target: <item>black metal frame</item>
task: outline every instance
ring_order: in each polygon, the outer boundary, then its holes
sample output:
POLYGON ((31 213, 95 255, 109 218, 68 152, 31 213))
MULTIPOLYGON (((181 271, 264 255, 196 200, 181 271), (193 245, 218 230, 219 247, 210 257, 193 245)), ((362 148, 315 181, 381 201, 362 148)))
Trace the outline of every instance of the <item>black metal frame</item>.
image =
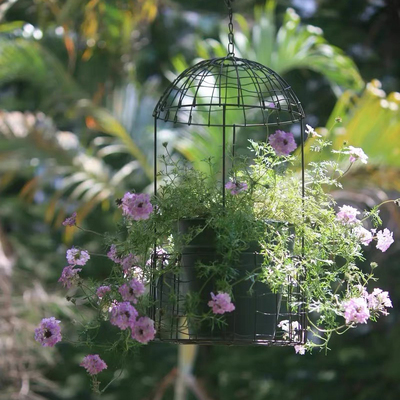
MULTIPOLYGON (((178 268, 171 268, 169 254, 154 254, 152 261, 155 270, 166 268, 165 274, 156 273, 151 281, 150 290, 150 296, 154 303, 149 310, 149 316, 154 320, 157 333, 156 340, 163 342, 182 344, 221 345, 248 345, 291 346, 304 344, 306 339, 306 315, 302 305, 297 306, 296 310, 292 309, 292 304, 301 304, 303 299, 300 288, 290 282, 286 285, 284 297, 281 293, 271 293, 265 284, 259 284, 258 288, 253 286, 253 292, 246 295, 247 304, 251 304, 254 315, 250 332, 240 332, 237 328, 243 316, 243 309, 226 315, 228 325, 221 328, 209 329, 206 333, 192 330, 190 319, 186 318, 185 307, 185 297, 192 282, 188 279, 182 278, 182 269, 188 268, 183 265, 179 265, 178 272, 170 272, 178 268), (285 331, 277 326, 284 320, 288 321, 289 330, 285 331), (266 301, 271 305, 267 311, 260 304, 266 301), (293 329, 292 324, 297 322, 301 329, 293 329), (259 326, 263 326, 264 330, 259 326)), ((260 255, 254 253, 254 263, 258 263, 260 255)))
MULTIPOLYGON (((158 156, 158 120, 180 126, 220 127, 222 147, 222 182, 227 182, 226 170, 227 144, 232 145, 231 154, 235 154, 236 137, 252 127, 284 127, 299 122, 301 131, 300 141, 301 153, 303 203, 305 194, 304 177, 305 162, 304 157, 304 112, 300 102, 288 83, 274 71, 257 62, 235 57, 234 50, 231 0, 226 0, 230 12, 228 56, 202 61, 187 69, 177 77, 161 96, 153 112, 154 122, 154 192, 157 196, 158 156), (232 128, 232 135, 229 135, 228 128, 232 128)), ((220 333, 217 338, 211 331, 209 337, 199 336, 183 329, 178 323, 185 317, 182 313, 180 291, 187 282, 182 282, 180 273, 170 275, 153 278, 150 287, 150 294, 155 302, 149 313, 156 322, 157 340, 184 344, 188 343, 238 345, 285 345, 290 346, 306 343, 306 318, 305 305, 299 287, 289 283, 285 289, 289 304, 292 296, 300 305, 294 310, 289 307, 283 316, 276 310, 276 322, 281 317, 287 317, 290 323, 296 321, 302 326, 298 332, 289 331, 285 336, 281 330, 271 337, 263 337, 254 329, 253 335, 244 339, 235 335, 227 337, 220 333), (176 302, 165 309, 164 279, 169 279, 177 293, 176 302)), ((158 268, 160 261, 155 250, 153 260, 153 268, 158 268)), ((221 184, 223 202, 225 205, 225 185, 221 184)), ((161 261, 163 265, 169 255, 164 255, 161 261)), ((186 267, 181 264, 178 269, 186 267)))
POLYGON ((203 126, 225 126, 222 122, 222 114, 231 111, 235 113, 235 121, 227 121, 225 127, 282 126, 302 121, 305 116, 300 102, 291 88, 284 79, 272 70, 256 62, 229 55, 225 57, 202 61, 181 73, 162 95, 155 108, 153 115, 156 119, 181 124, 203 126))

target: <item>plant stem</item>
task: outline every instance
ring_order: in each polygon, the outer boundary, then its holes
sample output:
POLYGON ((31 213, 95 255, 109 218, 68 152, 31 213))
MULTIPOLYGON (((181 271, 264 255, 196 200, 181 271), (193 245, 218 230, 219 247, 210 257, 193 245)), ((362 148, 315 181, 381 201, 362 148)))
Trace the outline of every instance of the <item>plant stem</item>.
POLYGON ((104 238, 104 235, 101 234, 92 230, 86 229, 81 227, 77 225, 75 225, 77 228, 84 232, 88 233, 92 233, 96 235, 100 236, 104 238))

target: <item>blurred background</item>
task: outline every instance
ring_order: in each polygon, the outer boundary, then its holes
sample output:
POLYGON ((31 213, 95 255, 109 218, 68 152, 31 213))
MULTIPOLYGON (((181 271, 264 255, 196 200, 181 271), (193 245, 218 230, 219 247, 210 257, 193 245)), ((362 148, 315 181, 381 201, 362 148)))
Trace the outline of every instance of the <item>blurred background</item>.
MULTIPOLYGON (((43 316, 54 316, 63 320, 63 336, 76 340, 80 317, 57 282, 65 263, 65 251, 73 243, 95 253, 105 253, 104 245, 94 236, 74 228, 62 229, 61 222, 74 211, 78 211, 78 223, 86 229, 113 233, 120 216, 114 203, 126 190, 148 191, 152 181, 153 107, 172 78, 200 59, 226 55, 228 13, 223 0, 2 0, 0 8, 0 399, 92 400, 101 398, 90 391, 90 380, 79 363, 88 350, 64 341, 54 349, 42 348, 33 340, 34 329, 43 316)), ((305 109, 308 123, 322 131, 331 127, 336 117, 341 118, 332 138, 337 148, 344 143, 363 148, 369 157, 368 165, 352 169, 343 183, 345 191, 334 194, 339 202, 367 209, 380 202, 400 196, 400 0, 234 0, 236 55, 260 62, 282 75, 293 87, 305 109)), ((396 400, 400 398, 400 211, 392 203, 382 209, 383 224, 393 231, 396 242, 385 254, 367 249, 366 267, 372 259, 378 262, 379 287, 390 292, 394 307, 389 316, 332 339, 332 352, 299 356, 290 348, 202 346, 178 352, 178 346, 153 343, 122 361, 115 351, 101 354, 110 367, 100 376, 104 384, 116 378, 101 397, 106 400, 248 400, 308 399, 396 400)), ((164 130, 159 141, 166 141, 190 161, 197 142, 184 142, 181 130, 164 130)), ((100 257, 93 257, 84 274, 99 279, 106 277, 111 265, 100 257)), ((106 331, 100 339, 105 343, 111 339, 106 331)))

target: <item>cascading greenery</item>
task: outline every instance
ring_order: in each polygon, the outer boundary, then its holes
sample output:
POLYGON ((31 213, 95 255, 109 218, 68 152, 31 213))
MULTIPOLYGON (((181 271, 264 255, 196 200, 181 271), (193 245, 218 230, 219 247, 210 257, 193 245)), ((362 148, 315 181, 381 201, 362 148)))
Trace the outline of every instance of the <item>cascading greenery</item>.
MULTIPOLYGON (((233 160, 229 179, 239 188, 241 182, 247 185, 236 192, 226 190, 225 203, 222 196, 222 184, 219 175, 210 175, 192 168, 187 162, 175 160, 169 153, 161 159, 164 167, 159 177, 162 182, 155 197, 151 200, 154 210, 146 220, 134 221, 127 217, 125 229, 126 240, 118 244, 118 251, 125 256, 129 253, 135 254, 140 261, 140 266, 148 280, 155 272, 159 276, 173 272, 180 273, 177 265, 182 249, 207 227, 215 232, 216 248, 220 256, 217 261, 209 265, 198 263, 196 272, 200 278, 214 281, 215 290, 232 294, 232 287, 244 279, 254 282, 264 282, 272 291, 285 293, 285 287, 289 284, 298 287, 305 299, 302 305, 296 297, 290 307, 304 306, 309 314, 310 329, 317 340, 308 342, 306 348, 311 350, 314 346, 326 348, 333 332, 341 333, 355 326, 357 321, 344 321, 346 301, 361 297, 363 291, 374 279, 372 271, 377 265, 371 263, 371 271, 366 271, 357 264, 363 261, 363 238, 360 232, 361 224, 369 218, 377 229, 380 224, 378 206, 359 220, 349 221, 338 218, 337 208, 333 197, 328 193, 331 186, 341 189, 340 181, 354 163, 349 161, 349 168, 344 172, 341 168, 344 157, 348 157, 349 147, 336 151, 337 161, 312 161, 306 170, 303 197, 301 177, 296 167, 299 162, 296 156, 277 156, 270 144, 250 142, 250 148, 254 155, 253 161, 242 157, 233 160), (257 243, 263 258, 262 265, 240 278, 236 267, 239 257, 253 243, 257 243), (183 235, 177 235, 178 220, 200 218, 204 220, 204 224, 183 235), (172 260, 166 267, 154 270, 148 261, 157 247, 172 260), (285 224, 280 229, 274 223, 285 224)), ((195 305, 200 301, 200 293, 188 295, 187 307, 194 319, 210 319, 223 323, 224 317, 210 313, 196 315, 195 305)), ((317 137, 311 150, 317 153, 324 149, 331 147, 331 143, 317 137)), ((208 166, 208 171, 215 171, 212 158, 204 161, 208 166)), ((371 311, 371 318, 378 315, 371 311)))

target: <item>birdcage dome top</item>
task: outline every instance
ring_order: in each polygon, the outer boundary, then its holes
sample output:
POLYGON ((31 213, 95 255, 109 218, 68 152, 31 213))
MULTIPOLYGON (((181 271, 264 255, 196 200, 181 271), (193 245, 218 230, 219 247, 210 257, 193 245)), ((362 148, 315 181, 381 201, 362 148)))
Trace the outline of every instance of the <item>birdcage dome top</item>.
POLYGON ((154 110, 153 116, 157 119, 188 125, 215 126, 252 126, 285 125, 294 123, 304 118, 304 112, 300 103, 294 92, 284 79, 271 69, 256 62, 229 55, 227 57, 204 60, 187 69, 176 78, 169 86, 159 100, 154 110))

